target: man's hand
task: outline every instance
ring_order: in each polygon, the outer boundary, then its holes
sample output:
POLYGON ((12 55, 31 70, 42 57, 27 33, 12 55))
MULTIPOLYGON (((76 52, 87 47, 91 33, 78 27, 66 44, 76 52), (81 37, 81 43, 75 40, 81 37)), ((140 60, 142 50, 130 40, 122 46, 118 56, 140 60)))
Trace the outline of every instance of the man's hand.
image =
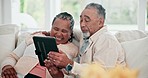
POLYGON ((2 73, 1 74, 2 78, 18 78, 17 75, 17 74, 14 68, 10 65, 7 65, 2 68, 2 73))
POLYGON ((69 59, 65 53, 61 51, 57 52, 49 52, 48 57, 48 59, 52 61, 55 66, 56 64, 56 67, 63 68, 64 68, 70 63, 72 65, 73 65, 73 61, 69 59))
POLYGON ((48 70, 50 74, 53 78, 64 78, 64 76, 63 72, 54 65, 51 61, 46 59, 44 62, 46 67, 48 70))

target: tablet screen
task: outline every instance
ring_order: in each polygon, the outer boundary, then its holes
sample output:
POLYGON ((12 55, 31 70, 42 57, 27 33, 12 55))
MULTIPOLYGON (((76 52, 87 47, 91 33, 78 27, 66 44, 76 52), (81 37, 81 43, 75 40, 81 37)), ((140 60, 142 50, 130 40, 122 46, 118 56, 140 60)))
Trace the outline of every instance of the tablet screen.
POLYGON ((47 57, 47 54, 51 51, 59 52, 58 51, 58 49, 56 43, 56 39, 52 37, 48 37, 50 36, 46 37, 34 36, 33 39, 35 45, 36 51, 35 49, 36 56, 37 54, 39 59, 40 65, 44 66, 44 61, 47 57))

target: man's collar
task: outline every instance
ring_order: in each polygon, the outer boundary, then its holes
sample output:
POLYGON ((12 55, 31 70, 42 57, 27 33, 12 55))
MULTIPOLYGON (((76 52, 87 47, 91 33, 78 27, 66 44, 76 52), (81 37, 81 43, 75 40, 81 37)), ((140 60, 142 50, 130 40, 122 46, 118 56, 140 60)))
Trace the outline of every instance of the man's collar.
POLYGON ((87 40, 91 37, 84 37, 83 40, 87 40))
POLYGON ((105 26, 103 27, 91 36, 89 38, 93 41, 97 39, 98 39, 99 35, 101 35, 103 33, 108 31, 107 28, 107 26, 105 26))

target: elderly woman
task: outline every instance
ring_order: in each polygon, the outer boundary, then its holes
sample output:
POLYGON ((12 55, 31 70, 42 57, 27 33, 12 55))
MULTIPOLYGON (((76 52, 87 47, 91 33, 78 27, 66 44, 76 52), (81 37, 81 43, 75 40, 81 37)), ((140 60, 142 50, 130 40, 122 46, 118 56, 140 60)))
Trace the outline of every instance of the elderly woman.
MULTIPOLYGON (((46 71, 46 67, 40 66, 39 63, 38 59, 34 51, 35 51, 35 48, 32 39, 32 36, 36 35, 41 36, 48 36, 42 33, 34 33, 31 37, 31 38, 28 38, 24 41, 12 52, 10 54, 3 62, 2 65, 2 71, 1 76, 4 78, 16 78, 20 77, 31 78, 35 77, 36 78, 50 78, 51 76, 47 70, 46 71)), ((64 13, 57 14, 52 23, 52 28, 50 33, 50 37, 51 36, 56 38, 56 42, 59 50, 63 51, 70 59, 72 59, 77 56, 78 48, 72 43, 71 43, 73 36, 73 31, 74 21, 72 15, 66 12, 62 12, 64 13)), ((49 37, 49 34, 48 35, 49 37)))

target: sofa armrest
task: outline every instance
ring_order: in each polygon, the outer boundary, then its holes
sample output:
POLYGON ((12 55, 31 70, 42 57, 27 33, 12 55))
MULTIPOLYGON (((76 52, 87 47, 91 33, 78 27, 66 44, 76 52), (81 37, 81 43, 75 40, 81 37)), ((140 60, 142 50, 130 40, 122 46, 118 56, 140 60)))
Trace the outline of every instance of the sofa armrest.
MULTIPOLYGON (((18 26, 14 24, 3 24, 5 25, 0 25, 0 65, 1 63, 10 52, 12 52, 13 49, 14 51, 16 44, 17 37, 19 30, 19 26, 18 26)), ((1 73, 1 69, 0 71, 1 73)))

